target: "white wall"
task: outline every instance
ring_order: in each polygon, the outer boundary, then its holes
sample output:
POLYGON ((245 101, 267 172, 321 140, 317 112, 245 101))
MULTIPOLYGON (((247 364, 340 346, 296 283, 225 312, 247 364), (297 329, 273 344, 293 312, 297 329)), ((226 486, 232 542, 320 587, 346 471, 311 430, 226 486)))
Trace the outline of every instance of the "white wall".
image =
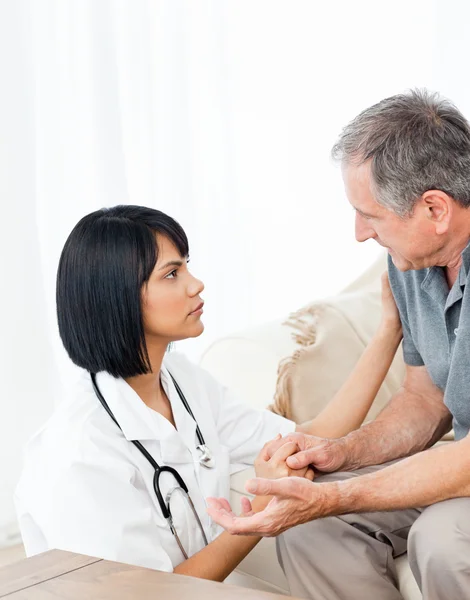
POLYGON ((1 210, 0 261, 1 284, 0 305, 0 374, 1 380, 0 407, 0 544, 7 542, 14 516, 12 494, 21 465, 21 450, 25 441, 52 410, 54 399, 54 379, 52 353, 45 321, 46 307, 43 276, 37 258, 39 251, 36 215, 31 199, 35 193, 35 151, 31 136, 34 119, 30 31, 23 3, 0 4, 0 77, 2 84, 0 99, 0 201, 1 210))
POLYGON ((0 67, 2 86, 0 97, 0 194, 2 210, 1 267, 2 272, 0 370, 2 381, 0 432, 0 528, 14 519, 11 497, 24 441, 50 411, 62 380, 71 370, 57 339, 54 305, 54 282, 58 256, 67 235, 80 216, 102 206, 125 202, 151 205, 173 214, 186 229, 191 242, 192 268, 206 283, 206 333, 200 338, 180 345, 194 359, 218 335, 287 314, 312 298, 338 291, 364 269, 379 251, 372 243, 357 245, 353 235, 353 214, 345 200, 339 170, 330 162, 329 151, 343 125, 362 109, 384 97, 411 87, 441 85, 470 116, 463 44, 466 37, 464 18, 454 19, 465 2, 450 2, 452 14, 436 13, 436 3, 425 0, 398 0, 388 3, 365 0, 327 2, 262 0, 63 0, 0 0, 0 67), (442 22, 459 36, 442 36, 442 22))

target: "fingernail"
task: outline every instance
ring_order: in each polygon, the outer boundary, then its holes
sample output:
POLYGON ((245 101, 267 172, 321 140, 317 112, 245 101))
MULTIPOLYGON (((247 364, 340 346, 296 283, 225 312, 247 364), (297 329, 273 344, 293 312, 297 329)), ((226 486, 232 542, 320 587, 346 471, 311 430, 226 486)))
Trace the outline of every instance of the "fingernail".
POLYGON ((255 493, 257 489, 257 484, 256 480, 252 479, 253 480, 248 480, 245 485, 245 489, 250 493, 255 493))
POLYGON ((294 466, 300 465, 299 464, 299 462, 297 458, 292 456, 288 458, 289 465, 294 466))

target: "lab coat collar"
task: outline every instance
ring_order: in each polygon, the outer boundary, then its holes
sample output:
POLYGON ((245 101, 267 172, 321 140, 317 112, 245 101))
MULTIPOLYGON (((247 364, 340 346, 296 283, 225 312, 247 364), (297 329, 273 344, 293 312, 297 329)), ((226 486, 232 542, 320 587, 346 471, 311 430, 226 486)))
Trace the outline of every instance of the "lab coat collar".
MULTIPOLYGON (((97 374, 97 382, 101 392, 119 424, 124 435, 128 441, 157 440, 161 442, 167 442, 168 450, 172 447, 176 432, 171 423, 166 420, 163 416, 149 408, 125 380, 119 378, 115 378, 107 373, 103 372, 97 374)), ((196 424, 185 408, 177 392, 166 367, 162 365, 161 373, 162 383, 170 401, 176 426, 180 437, 191 453, 195 452, 195 444, 196 424)))
MULTIPOLYGON (((128 385, 124 379, 116 378, 105 372, 101 372, 97 374, 97 382, 101 392, 119 424, 124 435, 128 441, 140 440, 161 439, 165 438, 170 433, 163 430, 166 429, 158 419, 153 418, 156 413, 147 407, 134 390, 128 385)), ((167 424, 171 427, 171 423, 167 424)))

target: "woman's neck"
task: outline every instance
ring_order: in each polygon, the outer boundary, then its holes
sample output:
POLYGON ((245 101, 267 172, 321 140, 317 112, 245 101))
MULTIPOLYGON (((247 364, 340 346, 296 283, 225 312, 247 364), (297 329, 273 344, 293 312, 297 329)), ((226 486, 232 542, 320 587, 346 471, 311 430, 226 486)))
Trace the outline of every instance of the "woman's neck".
POLYGON ((126 379, 126 381, 148 407, 163 415, 166 418, 174 425, 175 425, 170 403, 161 384, 160 377, 160 373, 164 355, 167 349, 167 345, 147 343, 148 354, 151 367, 151 372, 146 374, 134 376, 126 379))

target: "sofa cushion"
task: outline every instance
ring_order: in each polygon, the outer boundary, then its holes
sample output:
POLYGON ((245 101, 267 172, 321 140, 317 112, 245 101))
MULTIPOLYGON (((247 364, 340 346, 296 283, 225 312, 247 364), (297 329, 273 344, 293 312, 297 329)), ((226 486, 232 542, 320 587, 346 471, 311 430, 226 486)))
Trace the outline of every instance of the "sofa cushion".
MULTIPOLYGON (((362 289, 344 293, 320 303, 315 302, 292 314, 283 325, 290 328, 297 345, 295 351, 280 362, 274 402, 270 409, 297 422, 303 422, 316 416, 324 407, 339 389, 355 365, 378 326, 381 311, 380 290, 377 282, 362 289)), ((398 351, 391 368, 367 416, 368 421, 377 415, 400 385, 404 375, 404 366, 401 351, 398 351)))

